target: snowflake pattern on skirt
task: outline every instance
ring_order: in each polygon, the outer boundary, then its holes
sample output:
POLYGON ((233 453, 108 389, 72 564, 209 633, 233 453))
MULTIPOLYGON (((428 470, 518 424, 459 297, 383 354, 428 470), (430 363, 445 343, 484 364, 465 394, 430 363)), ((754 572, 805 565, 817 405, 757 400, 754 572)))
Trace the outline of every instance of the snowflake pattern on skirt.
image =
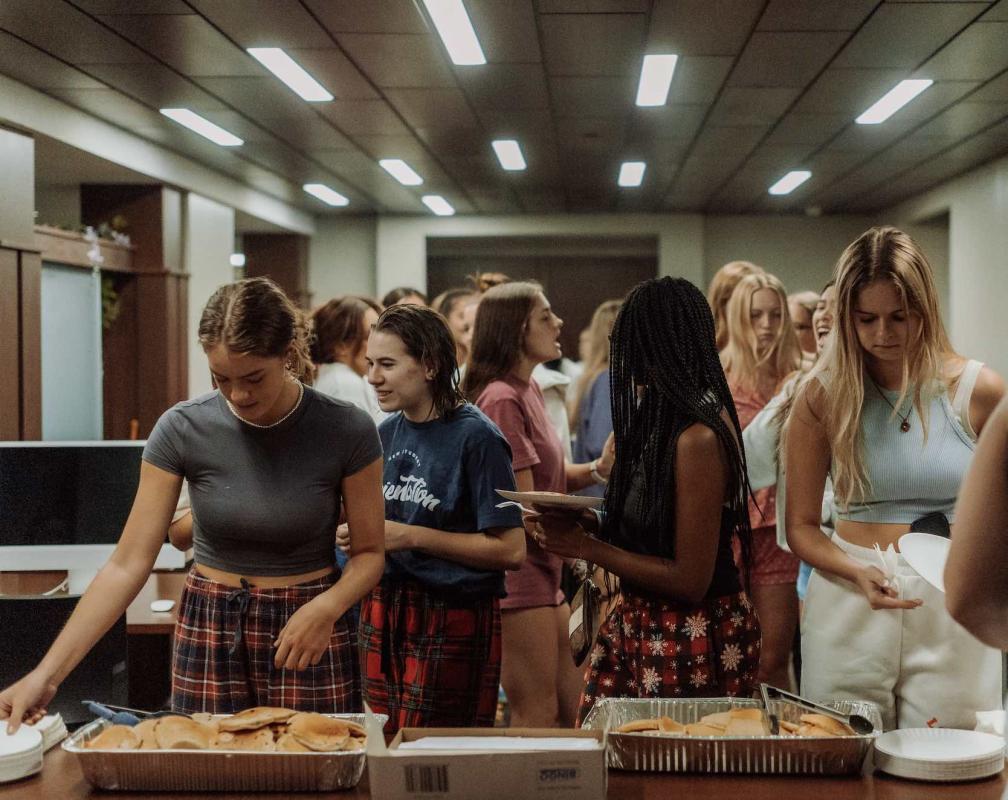
POLYGON ((602 623, 585 672, 585 686, 578 710, 578 725, 583 721, 596 697, 704 697, 749 696, 756 686, 761 640, 760 625, 752 604, 744 592, 706 600, 694 607, 644 598, 624 591, 621 600, 602 623))

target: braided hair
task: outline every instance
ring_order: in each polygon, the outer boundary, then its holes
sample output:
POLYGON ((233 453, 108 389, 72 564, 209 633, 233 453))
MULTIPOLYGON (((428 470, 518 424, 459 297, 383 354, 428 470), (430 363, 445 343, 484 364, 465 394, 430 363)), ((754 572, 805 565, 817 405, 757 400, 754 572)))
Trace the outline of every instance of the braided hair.
POLYGON ((730 470, 727 506, 731 514, 733 530, 742 547, 742 560, 747 580, 753 542, 746 501, 751 494, 747 477, 740 424, 716 348, 714 322, 710 308, 701 291, 685 279, 666 277, 642 282, 629 293, 622 306, 611 334, 610 383, 616 452, 631 457, 617 457, 605 495, 605 513, 600 538, 610 542, 617 538, 625 511, 656 523, 647 526, 653 538, 649 543, 660 553, 675 553, 675 455, 678 436, 693 423, 702 423, 715 432, 726 454, 730 470), (626 507, 636 468, 642 467, 643 481, 633 509, 626 507), (721 411, 727 411, 732 426, 727 425, 721 411))

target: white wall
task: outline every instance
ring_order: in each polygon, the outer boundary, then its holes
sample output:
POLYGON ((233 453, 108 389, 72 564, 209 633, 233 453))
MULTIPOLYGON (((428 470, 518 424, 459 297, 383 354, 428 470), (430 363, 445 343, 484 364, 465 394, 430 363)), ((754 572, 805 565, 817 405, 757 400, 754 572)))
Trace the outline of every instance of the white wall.
POLYGON ((948 272, 950 333, 954 347, 965 355, 985 361, 1003 376, 1008 376, 1008 315, 1004 312, 1008 291, 1008 158, 1003 158, 942 185, 917 198, 890 209, 885 216, 897 224, 904 224, 910 231, 913 223, 931 219, 947 211, 949 222, 948 272))
POLYGON ((195 194, 189 193, 183 197, 184 269, 189 274, 188 293, 188 368, 189 396, 193 397, 210 390, 211 384, 205 356, 198 342, 197 331, 202 310, 210 295, 221 285, 233 281, 233 270, 229 261, 234 241, 234 210, 195 194))
POLYGON ((375 266, 376 234, 377 222, 374 216, 361 217, 339 216, 318 218, 316 232, 310 240, 309 259, 309 286, 314 306, 322 305, 330 299, 341 294, 357 294, 371 296, 376 295, 375 266))
POLYGON ((69 227, 75 229, 81 224, 81 198, 79 185, 67 186, 37 186, 35 192, 36 224, 60 227, 69 227))

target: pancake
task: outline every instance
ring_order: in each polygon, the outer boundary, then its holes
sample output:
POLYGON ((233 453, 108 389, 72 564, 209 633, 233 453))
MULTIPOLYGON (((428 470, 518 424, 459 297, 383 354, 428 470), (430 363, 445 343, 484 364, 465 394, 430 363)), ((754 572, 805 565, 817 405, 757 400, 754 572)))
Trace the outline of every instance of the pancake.
POLYGON ((211 745, 215 735, 214 729, 208 725, 193 720, 187 717, 177 716, 167 716, 159 719, 155 731, 155 735, 159 749, 208 749, 211 745))
POLYGON ((314 751, 330 752, 342 749, 350 737, 350 730, 344 721, 316 713, 307 712, 297 714, 288 720, 288 733, 300 743, 314 751))
POLYGON ((289 709, 274 707, 253 707, 239 712, 231 716, 220 718, 217 724, 218 730, 225 731, 254 730, 273 723, 283 722, 294 716, 298 712, 289 709))
POLYGON ((86 746, 90 749, 113 750, 134 750, 140 748, 141 740, 130 726, 120 725, 113 725, 103 730, 100 734, 89 741, 86 746))
POLYGON ((224 731, 217 734, 212 743, 213 749, 222 750, 271 752, 276 749, 272 731, 267 727, 263 727, 256 730, 237 731, 233 732, 224 731))

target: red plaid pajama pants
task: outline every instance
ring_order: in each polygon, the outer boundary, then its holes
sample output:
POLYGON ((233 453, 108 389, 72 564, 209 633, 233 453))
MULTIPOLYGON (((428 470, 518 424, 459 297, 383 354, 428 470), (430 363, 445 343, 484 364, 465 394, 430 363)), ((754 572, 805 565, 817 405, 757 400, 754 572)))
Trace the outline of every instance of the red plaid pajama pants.
POLYGON ((578 725, 584 719, 596 699, 607 697, 652 698, 751 696, 756 684, 761 642, 760 625, 751 601, 744 592, 706 600, 695 606, 685 606, 638 596, 624 591, 619 602, 602 624, 587 663, 584 690, 579 704, 578 725))
POLYGON ((247 588, 237 589, 204 577, 193 569, 187 577, 175 632, 172 669, 172 709, 183 713, 206 712, 227 714, 256 706, 275 706, 326 713, 362 711, 356 643, 345 617, 335 622, 329 646, 318 665, 299 670, 274 668, 274 640, 293 613, 307 602, 331 587, 339 577, 336 573, 298 585, 273 589, 247 588))
POLYGON ((363 602, 359 632, 365 700, 374 712, 389 714, 386 732, 392 733, 402 727, 459 727, 492 726, 496 712, 501 658, 501 627, 499 601, 496 597, 442 593, 415 582, 382 581, 363 602))

